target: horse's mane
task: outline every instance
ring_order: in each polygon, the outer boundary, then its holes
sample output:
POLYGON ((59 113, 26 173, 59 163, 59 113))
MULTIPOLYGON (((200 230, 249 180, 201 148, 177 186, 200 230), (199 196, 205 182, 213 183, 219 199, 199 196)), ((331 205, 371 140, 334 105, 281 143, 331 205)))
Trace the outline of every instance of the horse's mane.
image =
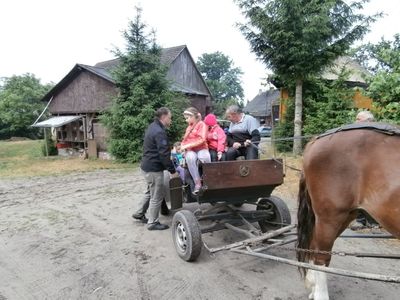
POLYGON ((340 127, 332 129, 331 129, 320 135, 315 138, 318 139, 325 136, 331 135, 338 132, 345 131, 360 129, 372 130, 378 132, 389 135, 399 135, 400 137, 400 127, 392 124, 377 122, 358 122, 360 123, 355 123, 344 125, 340 127))

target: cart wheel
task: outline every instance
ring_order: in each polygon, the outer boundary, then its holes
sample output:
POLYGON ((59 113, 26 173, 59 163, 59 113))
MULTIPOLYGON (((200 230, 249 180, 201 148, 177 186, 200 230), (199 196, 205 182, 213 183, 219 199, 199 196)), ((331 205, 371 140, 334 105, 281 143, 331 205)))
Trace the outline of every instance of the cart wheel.
POLYGON ((173 225, 172 234, 175 247, 178 254, 183 260, 188 261, 195 261, 201 253, 202 245, 202 241, 200 225, 192 212, 187 210, 183 210, 178 212, 174 215, 172 223, 173 225))
POLYGON ((291 217, 290 212, 288 207, 284 201, 278 197, 274 196, 271 196, 267 198, 262 198, 258 200, 257 210, 272 210, 273 214, 268 220, 258 221, 259 225, 262 232, 266 232, 270 230, 274 230, 291 224, 291 217))

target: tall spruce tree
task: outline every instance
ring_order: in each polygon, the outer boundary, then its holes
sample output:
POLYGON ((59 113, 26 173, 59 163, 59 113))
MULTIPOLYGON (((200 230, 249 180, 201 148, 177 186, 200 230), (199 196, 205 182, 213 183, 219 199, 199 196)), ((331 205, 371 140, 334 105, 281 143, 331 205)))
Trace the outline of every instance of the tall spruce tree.
POLYGON ((354 2, 331 0, 322 1, 314 0, 235 0, 238 4, 248 21, 246 24, 240 25, 240 29, 250 43, 253 51, 263 63, 286 82, 296 82, 295 107, 293 152, 298 155, 301 151, 301 146, 302 118, 303 102, 302 97, 304 80, 309 76, 315 75, 333 62, 335 58, 344 54, 355 41, 363 37, 368 30, 369 24, 375 20, 377 16, 365 16, 359 12, 369 0, 352 1, 354 2))
MULTIPOLYGON (((153 32, 148 32, 148 27, 141 19, 141 9, 136 7, 137 13, 134 20, 129 22, 128 30, 123 33, 126 43, 125 51, 116 48, 115 54, 119 60, 119 64, 113 72, 113 77, 119 92, 109 110, 105 111, 101 118, 109 132, 108 146, 112 154, 118 159, 122 161, 135 162, 141 159, 142 152, 142 145, 145 130, 154 117, 154 113, 157 108, 164 106, 170 108, 173 116, 180 115, 188 104, 186 99, 180 94, 170 91, 170 83, 166 77, 168 67, 161 63, 161 49, 156 43, 153 32)), ((175 118, 168 133, 172 141, 180 138, 185 126, 183 118, 175 118)))

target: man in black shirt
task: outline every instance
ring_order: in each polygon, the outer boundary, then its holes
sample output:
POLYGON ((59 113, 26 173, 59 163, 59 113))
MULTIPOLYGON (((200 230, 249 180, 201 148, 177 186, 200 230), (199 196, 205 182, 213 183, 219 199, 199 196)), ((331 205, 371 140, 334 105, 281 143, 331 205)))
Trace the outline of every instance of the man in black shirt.
MULTIPOLYGON (((160 207, 164 197, 164 170, 168 170, 173 178, 178 176, 171 160, 170 146, 166 132, 166 128, 170 126, 171 122, 171 113, 168 108, 162 107, 157 110, 155 120, 150 124, 145 133, 143 149, 143 155, 141 163, 142 172, 148 186, 148 189, 150 193, 150 199, 148 213, 149 217, 147 222, 149 230, 163 230, 168 228, 168 225, 162 224, 159 221, 159 217, 160 207)), ((143 219, 144 215, 140 216, 134 213, 133 217, 139 219, 143 219)))

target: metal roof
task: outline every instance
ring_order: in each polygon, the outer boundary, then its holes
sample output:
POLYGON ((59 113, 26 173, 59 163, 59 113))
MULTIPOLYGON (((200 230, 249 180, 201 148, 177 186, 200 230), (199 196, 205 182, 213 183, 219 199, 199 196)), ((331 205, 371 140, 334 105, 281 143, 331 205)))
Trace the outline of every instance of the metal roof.
POLYGON ((50 127, 60 127, 64 125, 72 122, 81 118, 82 118, 82 116, 78 116, 74 115, 76 116, 61 116, 53 117, 49 119, 32 125, 32 127, 43 127, 41 128, 50 127))
POLYGON ((331 66, 324 69, 321 76, 323 79, 332 80, 337 80, 339 76, 340 72, 343 68, 350 72, 349 77, 346 81, 349 82, 356 82, 362 84, 366 84, 365 77, 369 75, 369 72, 362 66, 358 62, 347 56, 341 56, 336 59, 331 66))
MULTIPOLYGON (((172 64, 172 63, 186 47, 186 45, 179 45, 181 46, 177 46, 168 48, 162 48, 161 51, 161 55, 160 59, 161 63, 168 66, 172 64)), ((120 62, 121 61, 117 58, 115 59, 109 60, 96 63, 94 67, 99 68, 105 69, 108 71, 110 71, 117 66, 120 62)))
MULTIPOLYGON (((114 84, 116 83, 113 78, 111 73, 114 68, 119 64, 120 60, 118 58, 110 60, 97 63, 95 66, 91 66, 83 64, 76 64, 72 70, 58 83, 43 97, 42 101, 49 101, 50 98, 56 94, 68 84, 83 70, 90 72, 114 84)), ((179 46, 161 49, 161 63, 170 66, 174 61, 179 56, 181 52, 187 49, 186 45, 179 46)), ((190 94, 201 95, 207 96, 212 94, 211 93, 200 72, 199 74, 209 92, 209 94, 199 91, 194 90, 176 83, 172 86, 172 90, 190 94)), ((197 69, 195 62, 192 60, 194 65, 197 69)))
POLYGON ((103 68, 96 67, 87 65, 79 64, 77 64, 81 67, 103 78, 113 83, 115 83, 113 78, 109 71, 103 68))
POLYGON ((171 90, 174 91, 180 92, 188 94, 199 95, 208 96, 208 94, 207 93, 192 89, 184 86, 175 82, 171 84, 171 90))

